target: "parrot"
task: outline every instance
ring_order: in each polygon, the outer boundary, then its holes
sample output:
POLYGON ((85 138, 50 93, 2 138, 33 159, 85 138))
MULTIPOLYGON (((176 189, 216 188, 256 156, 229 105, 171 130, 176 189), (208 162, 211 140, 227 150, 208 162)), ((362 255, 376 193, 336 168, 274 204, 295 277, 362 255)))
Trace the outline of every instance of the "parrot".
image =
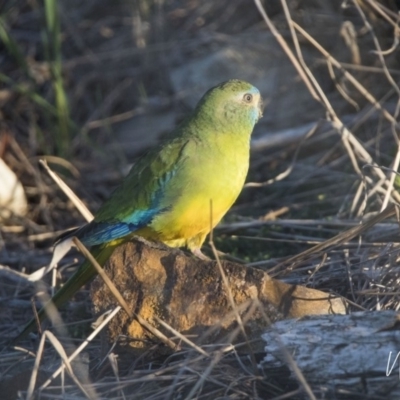
MULTIPOLYGON (((104 265, 116 247, 134 236, 140 236, 146 240, 161 242, 170 247, 185 247, 197 257, 206 258, 201 251, 201 247, 211 229, 216 226, 238 197, 244 184, 249 166, 251 134, 255 125, 262 116, 262 100, 259 90, 250 83, 235 78, 217 85, 206 92, 192 112, 157 146, 138 159, 122 182, 98 210, 93 220, 82 227, 70 230, 55 244, 55 248, 75 237, 88 247, 100 266, 104 265)), ((95 269, 87 259, 57 292, 51 300, 57 308, 63 304, 96 275, 95 269)), ((34 330, 36 324, 33 318, 13 342, 18 341, 34 330)), ((46 317, 46 305, 37 313, 40 320, 46 317)))

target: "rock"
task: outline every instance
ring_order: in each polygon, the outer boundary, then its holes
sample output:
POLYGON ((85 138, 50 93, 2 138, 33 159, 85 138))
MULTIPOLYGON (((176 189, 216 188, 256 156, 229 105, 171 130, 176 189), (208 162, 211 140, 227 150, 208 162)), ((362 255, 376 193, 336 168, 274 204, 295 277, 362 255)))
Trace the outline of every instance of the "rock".
POLYGON ((376 398, 373 396, 383 396, 387 399, 398 399, 400 395, 399 366, 400 336, 399 315, 396 311, 378 311, 376 312, 359 312, 348 315, 336 315, 310 316, 299 320, 283 321, 277 322, 265 332, 262 336, 266 343, 265 351, 267 355, 264 361, 260 365, 265 371, 286 364, 290 367, 282 351, 282 345, 289 352, 316 396, 323 390, 324 398, 336 398, 335 393, 347 393, 351 398, 351 393, 362 393, 364 398, 376 398))
MULTIPOLYGON (((105 270, 127 303, 130 309, 168 336, 175 336, 158 324, 157 318, 161 319, 173 328, 185 335, 190 335, 190 339, 198 344, 207 343, 214 343, 233 331, 237 325, 235 315, 232 311, 231 304, 216 261, 204 261, 176 249, 154 247, 140 241, 131 241, 117 248, 105 266, 105 270)), ((270 278, 266 272, 223 260, 221 264, 229 283, 229 289, 242 318, 246 323, 246 332, 249 339, 258 338, 271 322, 287 318, 297 318, 311 314, 345 313, 344 303, 338 298, 332 298, 326 293, 300 286, 292 285, 270 278)), ((108 326, 109 339, 113 341, 120 335, 128 335, 133 339, 132 346, 145 348, 151 345, 152 335, 135 320, 131 321, 127 313, 121 310, 108 326)), ((117 304, 115 299, 99 276, 92 284, 91 293, 95 313, 100 313, 117 304)))
POLYGON ((0 157, 0 221, 9 218, 13 214, 21 216, 26 215, 28 208, 27 202, 24 190, 22 185, 15 174, 0 157))

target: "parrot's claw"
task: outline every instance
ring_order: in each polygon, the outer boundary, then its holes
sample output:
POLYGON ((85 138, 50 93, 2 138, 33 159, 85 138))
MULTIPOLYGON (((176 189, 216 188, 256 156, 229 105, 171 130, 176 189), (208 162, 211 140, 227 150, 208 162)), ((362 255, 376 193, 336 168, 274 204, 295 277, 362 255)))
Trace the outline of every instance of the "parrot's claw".
POLYGON ((151 241, 144 238, 140 236, 133 236, 132 238, 142 243, 143 243, 151 248, 161 250, 165 250, 169 251, 176 250, 174 249, 162 242, 158 241, 151 241))
POLYGON ((199 248, 194 248, 196 249, 191 249, 192 254, 201 259, 205 261, 211 261, 211 259, 202 253, 201 249, 199 248))

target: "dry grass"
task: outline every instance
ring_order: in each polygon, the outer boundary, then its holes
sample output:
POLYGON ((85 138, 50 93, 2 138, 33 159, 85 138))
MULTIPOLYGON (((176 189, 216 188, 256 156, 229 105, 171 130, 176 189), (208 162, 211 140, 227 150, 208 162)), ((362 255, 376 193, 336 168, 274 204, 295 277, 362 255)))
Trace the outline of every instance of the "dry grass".
MULTIPOLYGON (((254 151, 249 179, 254 184, 247 187, 225 221, 215 232, 215 244, 219 250, 251 266, 268 269, 350 228, 399 199, 395 186, 400 157, 398 116, 400 93, 397 83, 400 72, 397 50, 398 22, 394 1, 348 1, 348 9, 321 6, 318 15, 306 0, 303 7, 288 9, 286 1, 270 1, 264 16, 260 2, 233 1, 121 2, 96 1, 60 3, 64 86, 69 98, 72 139, 60 149, 55 135, 56 101, 51 71, 40 34, 43 12, 37 3, 7 2, 0 11, 9 42, 8 53, 1 54, 0 121, 0 154, 20 177, 29 199, 29 215, 11 219, 0 230, 0 264, 22 273, 17 275, 0 268, 1 336, 4 340, 12 337, 32 314, 31 296, 34 288, 25 275, 47 264, 51 257, 50 247, 55 237, 65 229, 82 223, 83 218, 38 164, 39 158, 45 158, 90 209, 95 210, 120 180, 129 162, 121 151, 108 151, 113 140, 113 123, 142 114, 154 115, 167 109, 183 111, 168 78, 168 70, 229 43, 233 36, 246 30, 249 35, 268 26, 292 62, 329 124, 320 124, 306 139, 289 141, 285 145, 254 151), (343 57, 331 49, 341 39, 336 32, 330 37, 319 32, 327 15, 349 21, 358 35, 352 37, 349 25, 344 32, 348 45, 343 47, 343 57), (49 156, 58 152, 68 157, 49 156), (315 26, 306 21, 315 18, 315 26)), ((56 378, 37 398, 75 398, 152 399, 189 399, 304 398, 307 388, 286 369, 270 368, 267 373, 253 367, 265 354, 255 354, 253 359, 245 352, 246 345, 232 347, 229 342, 202 347, 208 357, 182 343, 182 350, 172 355, 160 356, 160 344, 145 354, 126 354, 94 337, 72 365, 74 380, 56 378)), ((276 277, 341 295, 348 300, 350 310, 398 310, 400 306, 400 283, 398 225, 394 218, 379 223, 356 238, 298 260, 288 269, 275 269, 276 277)), ((87 293, 82 290, 61 313, 71 338, 62 341, 68 355, 89 336, 90 308, 87 293)), ((23 349, 3 349, 0 370, 3 378, 29 381, 37 353, 34 343, 23 343, 23 349)), ((40 359, 39 387, 59 366, 63 350, 53 341, 54 346, 46 343, 40 359)), ((64 281, 81 256, 75 253, 66 257, 58 277, 64 281)), ((298 127, 297 121, 291 121, 292 128, 298 127)))

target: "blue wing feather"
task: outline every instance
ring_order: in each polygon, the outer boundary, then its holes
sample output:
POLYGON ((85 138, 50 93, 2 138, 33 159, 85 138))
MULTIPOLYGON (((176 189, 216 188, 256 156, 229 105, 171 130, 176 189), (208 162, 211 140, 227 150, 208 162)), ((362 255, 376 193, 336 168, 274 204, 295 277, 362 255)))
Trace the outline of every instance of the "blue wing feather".
POLYGON ((149 224, 152 220, 159 212, 159 210, 148 210, 146 211, 138 211, 132 214, 131 219, 137 221, 136 223, 123 221, 97 222, 94 221, 84 226, 77 231, 74 236, 76 236, 87 246, 92 246, 108 242, 125 236, 136 231, 141 228, 149 224))
POLYGON ((77 236, 86 246, 91 246, 100 244, 124 237, 150 224, 154 217, 163 212, 167 211, 171 207, 161 207, 160 205, 164 195, 165 188, 168 183, 176 173, 176 168, 167 173, 161 178, 158 181, 158 189, 151 195, 149 207, 145 210, 136 210, 131 214, 120 220, 104 221, 98 222, 95 220, 83 226, 73 233, 73 236, 77 236))

